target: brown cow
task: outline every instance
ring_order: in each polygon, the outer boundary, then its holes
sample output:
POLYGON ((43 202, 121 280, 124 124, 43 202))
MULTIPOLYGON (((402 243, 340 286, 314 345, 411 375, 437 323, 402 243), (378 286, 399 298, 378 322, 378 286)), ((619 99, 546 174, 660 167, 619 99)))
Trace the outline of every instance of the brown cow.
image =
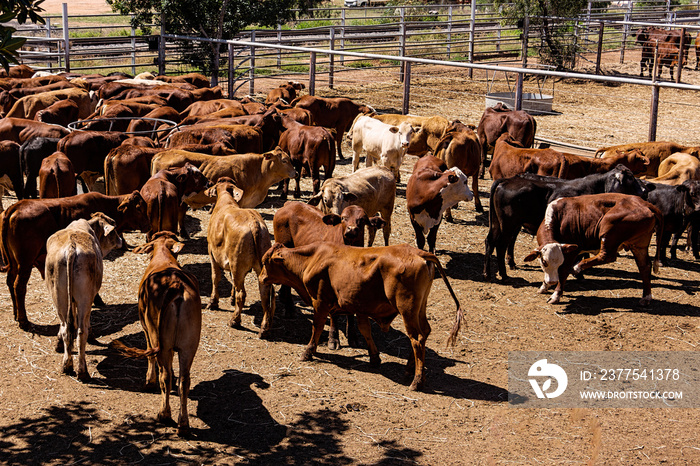
POLYGON ((99 193, 87 193, 66 198, 37 200, 27 199, 18 202, 9 207, 0 219, 1 224, 0 253, 5 264, 0 270, 7 273, 7 283, 12 298, 14 317, 22 329, 28 329, 30 325, 26 315, 25 298, 32 267, 37 267, 43 278, 45 249, 46 240, 50 235, 79 218, 89 219, 94 212, 101 212, 115 220, 119 232, 129 229, 139 229, 145 233, 150 228, 145 201, 137 191, 129 195, 119 196, 106 196, 99 193))
POLYGON ((313 334, 301 360, 311 360, 316 351, 324 325, 329 314, 356 314, 360 331, 367 342, 371 365, 380 364, 379 352, 371 336, 370 317, 386 332, 397 315, 401 314, 413 351, 413 358, 408 357, 407 373, 413 372, 414 376, 409 390, 417 390, 423 387, 425 377, 424 368, 426 341, 430 333, 430 326, 426 314, 427 301, 433 278, 434 266, 439 271, 457 307, 456 321, 447 343, 453 342, 458 332, 463 315, 459 302, 438 259, 433 255, 407 245, 361 248, 329 243, 316 243, 296 248, 287 248, 277 243, 264 255, 262 279, 266 282, 284 284, 293 287, 304 301, 314 307, 313 334))
POLYGON ((286 115, 295 121, 304 125, 315 125, 315 120, 314 122, 313 116, 309 110, 304 109, 296 107, 291 108, 279 110, 280 114, 286 115))
POLYGON ((22 144, 30 139, 38 137, 60 138, 69 134, 70 132, 67 128, 57 125, 44 123, 32 120, 21 118, 0 118, 0 140, 10 140, 22 144))
POLYGON ((198 88, 208 88, 212 85, 207 77, 200 73, 193 72, 175 76, 161 75, 156 76, 155 79, 169 83, 188 83, 198 88))
POLYGON ((187 162, 183 167, 177 167, 158 171, 145 183, 140 192, 147 205, 148 215, 150 219, 151 227, 147 235, 147 241, 151 240, 158 231, 170 231, 188 240, 189 236, 184 227, 184 217, 188 207, 185 202, 188 197, 201 193, 208 187, 209 183, 200 170, 187 162))
MULTIPOLYGON (((321 184, 320 175, 320 169, 324 168, 324 179, 331 179, 335 166, 336 156, 334 142, 334 131, 320 126, 313 126, 303 125, 297 122, 290 117, 282 115, 282 123, 285 129, 279 139, 279 147, 289 154, 293 165, 296 171, 294 198, 301 197, 300 180, 303 168, 310 174, 312 179, 312 191, 314 195, 318 193, 321 184)), ((289 179, 284 181, 282 198, 286 199, 288 193, 289 179)))
POLYGON ((69 158, 61 152, 56 152, 43 160, 39 172, 39 199, 70 197, 77 194, 76 187, 76 179, 73 166, 69 158))
POLYGON ((4 68, 0 69, 0 78, 7 78, 5 77, 14 78, 30 78, 35 74, 35 70, 29 66, 24 64, 17 65, 9 66, 9 70, 5 70, 4 68))
MULTIPOLYGON (((340 215, 332 214, 324 214, 318 209, 307 204, 291 200, 276 212, 273 219, 273 225, 275 241, 289 248, 302 246, 318 242, 328 242, 353 246, 364 247, 365 228, 375 231, 386 223, 380 216, 376 215, 370 218, 361 206, 351 205, 344 208, 340 215)), ((282 285, 280 289, 280 299, 285 309, 285 316, 289 318, 294 317, 294 304, 292 299, 290 286, 282 285)), ((328 345, 330 349, 335 350, 340 348, 337 326, 334 319, 331 315, 328 345)), ((356 334, 351 317, 348 318, 347 337, 351 346, 356 346, 356 334)))
POLYGON ((542 149, 523 148, 515 141, 509 133, 503 133, 496 142, 492 160, 489 169, 492 180, 511 177, 521 173, 528 173, 565 178, 568 167, 568 163, 563 153, 550 148, 542 149))
POLYGON ((23 97, 18 100, 7 113, 5 117, 33 119, 38 111, 42 110, 59 101, 68 99, 75 101, 79 108, 79 118, 87 118, 94 110, 96 101, 87 90, 76 87, 71 88, 62 89, 40 93, 23 97))
POLYGON ((368 115, 376 112, 369 106, 356 103, 346 98, 328 98, 306 95, 293 100, 290 105, 309 110, 312 114, 316 125, 335 129, 336 151, 339 158, 343 159, 341 148, 341 144, 343 136, 350 128, 356 116, 361 113, 368 115))
MULTIPOLYGON (((251 153, 226 156, 213 156, 179 150, 170 150, 159 153, 152 160, 152 173, 167 168, 181 166, 188 162, 199 168, 202 172, 211 182, 215 182, 222 177, 228 177, 234 180, 234 184, 243 191, 243 196, 239 203, 241 208, 253 208, 263 202, 271 186, 296 175, 289 156, 277 147, 275 150, 260 154, 251 153)), ((188 199, 188 204, 194 208, 211 203, 214 199, 206 196, 199 198, 188 199)))
POLYGON ((486 108, 477 128, 477 134, 482 146, 482 162, 480 176, 483 179, 485 171, 487 158, 487 152, 490 146, 494 146, 494 155, 495 153, 495 145, 500 136, 504 133, 510 133, 513 139, 518 142, 524 148, 529 148, 533 146, 536 129, 536 120, 526 112, 521 110, 512 110, 500 102, 493 107, 486 108))
POLYGON ((64 126, 68 126, 70 123, 78 121, 79 117, 79 109, 77 104, 71 100, 62 100, 56 102, 48 107, 37 112, 34 119, 40 122, 64 126))
POLYGON ((210 126, 194 126, 181 128, 177 131, 170 133, 165 142, 164 146, 167 148, 173 148, 185 144, 207 144, 222 143, 227 147, 235 150, 240 153, 252 152, 257 153, 263 153, 263 138, 262 129, 256 126, 238 125, 214 125, 210 126))
POLYGON ((48 238, 45 270, 46 284, 60 321, 57 350, 63 349, 62 373, 73 374, 72 347, 77 337, 79 352, 77 376, 80 381, 89 381, 91 377, 88 373, 85 354, 90 326, 90 315, 93 302, 98 293, 102 283, 103 269, 103 257, 113 249, 122 247, 122 240, 116 230, 114 221, 98 211, 90 220, 80 219, 74 221, 65 228, 56 232, 48 238))
POLYGON ((428 235, 428 242, 429 252, 434 253, 437 232, 444 212, 461 201, 470 201, 473 196, 467 185, 467 179, 464 173, 457 167, 453 167, 448 170, 446 164, 438 158, 430 155, 426 155, 419 159, 414 166, 413 172, 408 182, 406 190, 406 201, 410 219, 416 236, 416 241, 418 248, 423 249, 425 242, 424 235, 428 235))
POLYGON ((20 161, 20 145, 12 141, 0 141, 0 213, 4 210, 2 203, 2 199, 6 190, 11 190, 15 192, 18 200, 24 199, 24 181, 20 161))
POLYGON ((5 115, 10 110, 17 100, 25 96, 37 94, 43 92, 51 91, 60 89, 73 88, 78 86, 66 80, 62 80, 45 86, 41 86, 33 88, 14 88, 0 92, 0 105, 2 114, 5 115))
POLYGON ((695 49, 694 47, 696 57, 696 61, 695 70, 699 70, 700 60, 700 33, 699 31, 695 38, 695 49))
POLYGON ((291 81, 285 84, 281 84, 279 87, 269 91, 265 100, 265 105, 271 105, 283 99, 286 103, 291 103, 297 96, 297 91, 301 91, 306 86, 302 83, 291 81))
MULTIPOLYGON (((663 66, 669 67, 669 74, 671 79, 674 79, 673 70, 674 66, 679 63, 679 54, 681 39, 681 30, 669 30, 652 27, 646 27, 637 31, 635 39, 636 43, 642 46, 642 50, 640 64, 640 76, 643 76, 645 67, 648 69, 649 77, 652 77, 652 70, 654 66, 654 59, 657 42, 658 44, 658 55, 659 59, 657 71, 657 78, 660 77, 663 66)), ((690 34, 686 32, 684 37, 683 58, 682 66, 686 64, 691 41, 692 40, 690 34)))
MULTIPOLYGON (((234 108, 239 110, 241 115, 247 114, 246 113, 240 101, 229 99, 213 99, 215 100, 199 101, 194 102, 180 113, 183 121, 187 121, 187 117, 194 117, 201 116, 205 117, 224 109, 234 108)), ((192 124, 188 122, 187 124, 192 124)))
POLYGON ((125 90, 112 97, 112 99, 122 100, 135 98, 141 96, 158 96, 164 98, 167 105, 172 107, 181 112, 194 102, 194 97, 190 91, 169 85, 156 85, 154 86, 146 86, 142 88, 134 88, 125 90))
POLYGON ((147 350, 127 347, 116 339, 111 345, 127 357, 148 358, 148 368, 146 378, 146 387, 152 387, 159 384, 161 396, 161 407, 157 417, 157 421, 168 424, 172 421, 169 399, 173 377, 173 353, 178 351, 180 411, 177 434, 185 438, 190 432, 187 404, 191 381, 190 370, 199 344, 201 333, 201 300, 197 278, 191 274, 182 269, 176 258, 176 254, 185 246, 178 242, 174 234, 167 232, 161 232, 150 242, 133 250, 137 253, 146 253, 150 255, 150 261, 139 286, 138 301, 140 319, 146 338, 147 350))
POLYGON ((675 153, 665 159, 659 166, 659 177, 647 180, 654 183, 663 183, 671 185, 680 185, 689 180, 700 180, 700 160, 696 157, 683 153, 675 153))
POLYGON ((645 157, 650 160, 645 172, 638 175, 643 178, 652 178, 658 176, 658 171, 660 163, 666 158, 672 154, 678 152, 687 153, 696 157, 700 157, 700 147, 694 146, 685 146, 674 142, 664 141, 657 141, 653 142, 646 142, 625 144, 601 148, 596 151, 595 157, 601 157, 605 158, 615 156, 618 151, 628 152, 634 149, 639 149, 645 157))
POLYGON ((145 183, 151 176, 151 161, 154 155, 166 149, 159 148, 152 148, 129 144, 133 138, 125 140, 123 144, 111 150, 106 157, 104 161, 104 175, 105 193, 108 195, 117 195, 126 194, 142 188, 145 183))
MULTIPOLYGON (((556 289, 547 302, 551 304, 559 303, 569 273, 579 274, 590 267, 615 261, 621 248, 631 251, 641 275, 643 286, 643 296, 640 304, 647 305, 651 302, 651 263, 648 252, 651 237, 656 228, 658 244, 663 232, 663 215, 656 207, 636 196, 616 193, 607 193, 560 198, 549 203, 543 221, 537 231, 538 247, 525 257, 525 262, 539 258, 544 274, 544 281, 538 292, 543 295, 552 286, 556 285, 556 289), (596 252, 594 256, 577 262, 578 257, 585 252, 596 252)), ((653 265, 658 269, 658 262, 653 265)))
MULTIPOLYGON (((445 162, 447 168, 458 167, 466 177, 472 176, 472 191, 474 198, 476 212, 483 212, 483 208, 479 198, 478 187, 478 180, 479 170, 481 163, 481 145, 476 134, 470 126, 462 124, 459 120, 455 120, 445 128, 444 134, 437 143, 434 148, 434 155, 445 162)), ((452 221, 451 209, 447 209, 445 216, 446 220, 450 222, 452 221)))
POLYGON ((634 149, 626 152, 619 151, 604 158, 595 158, 567 153, 563 153, 568 165, 563 178, 571 180, 580 178, 595 173, 605 173, 611 170, 615 167, 620 164, 630 169, 636 175, 645 172, 650 162, 648 158, 638 149, 634 149))
POLYGON ((156 120, 166 120, 176 124, 180 122, 180 114, 173 108, 168 106, 164 106, 155 109, 143 116, 143 119, 132 119, 129 124, 126 130, 131 136, 137 134, 144 135, 155 141, 160 139, 161 135, 167 134, 168 130, 174 126, 173 124, 165 124, 161 128, 161 122, 156 120))
MULTIPOLYGON (((262 146, 265 151, 274 149, 279 143, 280 133, 285 130, 282 126, 282 120, 280 115, 275 108, 271 108, 266 112, 262 114, 243 115, 241 116, 227 118, 224 122, 223 120, 207 119, 198 123, 197 127, 202 126, 206 123, 208 127, 215 123, 216 126, 225 125, 246 125, 260 128, 262 136, 262 146)), ((242 149, 238 152, 247 152, 242 149)), ((248 150, 250 153, 255 151, 248 150)))
POLYGON ((413 155, 421 157, 429 152, 436 154, 436 146, 450 124, 446 118, 439 116, 423 117, 411 115, 386 114, 372 116, 383 122, 394 126, 398 126, 404 122, 408 122, 414 129, 407 151, 407 154, 413 155))
MULTIPOLYGON (((231 304, 236 306, 229 323, 231 327, 241 326, 241 314, 246 301, 245 278, 252 269, 260 277, 262 270, 262 257, 271 246, 271 238, 265 222, 259 212, 253 209, 245 209, 240 207, 237 201, 243 193, 238 189, 230 178, 224 177, 218 180, 215 186, 208 190, 208 195, 217 199, 210 218, 207 233, 208 249, 212 272, 212 293, 208 309, 218 309, 219 297, 218 286, 222 277, 222 271, 231 273, 233 289, 231 296, 231 304)), ((263 311, 263 317, 260 327, 259 338, 268 338, 275 309, 275 295, 273 286, 258 279, 259 289, 263 311)))
POLYGON ((129 138, 129 135, 119 132, 85 131, 80 131, 71 133, 60 140, 57 146, 57 150, 64 153, 70 160, 73 165, 76 176, 81 177, 86 184, 89 190, 93 192, 96 179, 104 174, 104 162, 106 157, 111 150, 118 146, 125 140, 129 138))

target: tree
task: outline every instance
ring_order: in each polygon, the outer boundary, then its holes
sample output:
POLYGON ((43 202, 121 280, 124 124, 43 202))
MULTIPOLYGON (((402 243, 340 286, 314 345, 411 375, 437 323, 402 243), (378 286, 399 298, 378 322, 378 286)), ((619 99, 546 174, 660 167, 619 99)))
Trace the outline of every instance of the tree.
MULTIPOLYGON (((107 0, 114 10, 124 14, 134 14, 132 26, 143 29, 144 25, 155 22, 164 22, 165 30, 170 34, 191 35, 211 39, 226 39, 234 37, 238 32, 250 25, 258 25, 264 27, 273 27, 280 23, 296 19, 295 9, 302 13, 306 13, 323 0, 107 0)), ((204 54, 191 50, 186 57, 192 64, 211 72, 215 78, 218 74, 221 45, 211 42, 209 46, 210 53, 204 54)))
POLYGON ((45 24, 44 20, 39 14, 44 9, 39 6, 45 0, 0 0, 0 64, 8 72, 10 63, 17 64, 18 49, 25 43, 26 39, 13 37, 13 33, 17 31, 14 27, 2 25, 15 20, 20 24, 24 24, 28 18, 31 22, 45 24))
MULTIPOLYGON (((553 65, 559 70, 573 67, 575 62, 575 52, 573 40, 573 30, 574 18, 581 14, 587 9, 589 0, 495 0, 495 4, 499 9, 507 24, 515 24, 524 17, 529 17, 530 29, 538 31, 542 41, 540 55, 543 62, 553 65)), ((610 4, 609 0, 593 1, 592 8, 602 8, 610 4)))

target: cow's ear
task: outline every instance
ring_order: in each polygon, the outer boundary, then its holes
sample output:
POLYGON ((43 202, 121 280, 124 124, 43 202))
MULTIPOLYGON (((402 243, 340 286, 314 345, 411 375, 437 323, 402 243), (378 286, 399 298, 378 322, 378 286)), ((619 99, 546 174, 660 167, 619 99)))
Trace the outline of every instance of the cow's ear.
POLYGON ((173 242, 172 246, 170 246, 170 250, 171 250, 173 254, 178 254, 184 247, 185 246, 184 243, 178 242, 173 242))
POLYGON ((114 226, 107 224, 103 226, 103 237, 107 237, 115 228, 114 226))
POLYGON ((374 227, 372 228, 378 229, 383 228, 384 225, 386 225, 386 221, 381 217, 379 215, 375 215, 369 219, 369 226, 374 227))
POLYGON ((650 163, 650 161, 648 157, 644 156, 643 158, 642 156, 643 164, 643 165, 648 166, 650 163))
POLYGON ((217 190, 217 186, 215 185, 205 190, 204 193, 207 197, 212 198, 217 198, 218 196, 217 190))
POLYGON ((307 204, 315 206, 319 204, 322 198, 322 193, 318 193, 310 198, 307 202, 307 204))
POLYGON ((243 190, 234 185, 233 184, 231 188, 229 191, 232 196, 236 202, 238 202, 242 199, 244 192, 243 190))
POLYGON ((541 256, 541 250, 538 248, 529 253, 523 260, 526 262, 529 262, 534 260, 541 256))
POLYGON ((334 226, 340 224, 342 220, 341 217, 336 214, 325 214, 322 219, 324 224, 334 226))
POLYGON ((568 253, 572 253, 578 250, 579 246, 575 244, 562 244, 561 247, 562 252, 566 254, 568 253))
POLYGON ((397 133, 399 132, 399 128, 397 126, 393 126, 389 128, 389 131, 393 133, 397 133))
POLYGON ((683 193, 691 191, 690 190, 690 186, 689 181, 685 181, 683 184, 679 185, 678 185, 674 188, 679 192, 683 193))

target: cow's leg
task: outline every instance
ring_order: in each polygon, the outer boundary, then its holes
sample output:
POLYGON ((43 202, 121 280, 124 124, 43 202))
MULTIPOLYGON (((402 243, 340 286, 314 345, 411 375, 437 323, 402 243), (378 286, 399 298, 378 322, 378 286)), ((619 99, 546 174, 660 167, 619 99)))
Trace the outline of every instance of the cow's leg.
POLYGON ((329 317, 329 325, 328 348, 331 350, 338 350, 341 346, 339 340, 339 333, 338 329, 337 322, 338 315, 335 316, 331 314, 329 317))
MULTIPOLYGON (((295 181, 295 185, 294 198, 300 198, 301 196, 300 182, 302 171, 302 169, 307 167, 300 166, 296 171, 295 181)), ((309 171, 311 170, 306 170, 309 171)))
POLYGON ((286 285, 281 285, 279 293, 280 295, 280 300, 282 303, 284 310, 284 318, 293 318, 295 315, 295 308, 293 300, 291 293, 291 288, 286 285))
POLYGON ((284 200, 287 199, 288 195, 289 185, 289 177, 281 182, 282 184, 282 192, 280 195, 280 199, 284 200))
POLYGON ((212 278, 212 292, 208 309, 214 310, 219 309, 219 296, 220 298, 218 287, 222 277, 222 269, 210 253, 210 258, 212 278))
POLYGON ((91 378, 88 371, 86 361, 86 349, 90 326, 91 300, 77 305, 77 311, 78 327, 77 331, 78 349, 78 363, 77 378, 82 382, 88 382, 91 378))
POLYGON ((474 199, 475 207, 476 212, 483 214, 484 210, 480 200, 479 193, 478 178, 476 174, 472 175, 472 191, 474 199))
POLYGON ((330 309, 320 305, 320 303, 316 302, 314 304, 313 331, 311 339, 300 359, 303 361, 309 361, 313 359, 313 356, 316 352, 317 347, 327 319, 330 313, 330 309))
POLYGON ((179 235, 181 237, 184 239, 189 239, 190 237, 184 226, 185 221, 185 217, 188 207, 187 203, 181 203, 179 207, 178 214, 177 223, 179 235))
POLYGON ((169 400, 172 380, 172 369, 173 351, 172 349, 166 350, 160 350, 156 356, 159 372, 159 378, 158 378, 161 395, 161 407, 156 419, 161 423, 170 424, 173 422, 169 400))
POLYGON ((178 427, 177 434, 181 437, 187 437, 190 435, 190 431, 188 411, 188 398, 190 389, 191 381, 190 371, 195 352, 190 350, 186 352, 181 350, 178 354, 179 364, 179 386, 180 408, 180 412, 178 420, 178 427))
MULTIPOLYGON (((258 279, 259 289, 263 311, 263 318, 260 327, 259 338, 264 339, 269 338, 270 332, 275 311, 275 294, 274 287, 270 284, 266 284, 258 279)), ((262 271, 262 267, 260 264, 256 264, 255 271, 258 277, 262 271)))
MULTIPOLYGON (((671 239, 672 233, 664 231, 661 238, 660 244, 657 244, 658 252, 658 256, 662 265, 666 266, 667 264, 666 251, 669 243, 671 239)), ((672 249, 671 257, 675 260, 675 249, 672 249)))
POLYGON ((452 215, 451 208, 447 208, 444 214, 444 216, 445 220, 450 223, 454 223, 454 220, 452 215))
POLYGON ((439 228, 439 224, 438 224, 433 227, 430 230, 427 237, 427 241, 430 254, 431 253, 435 253, 436 240, 437 234, 439 228))
POLYGON ((425 348, 427 339, 431 331, 431 328, 428 322, 425 309, 427 303, 423 302, 420 309, 415 307, 406 314, 402 313, 402 316, 417 315, 417 322, 412 322, 404 316, 404 323, 406 331, 412 346, 414 355, 413 364, 407 363, 407 371, 412 365, 414 368, 414 377, 409 389, 413 391, 419 390, 423 388, 425 376, 424 362, 425 360, 425 348))
MULTIPOLYGON (((354 173, 359 167, 360 159, 360 155, 362 151, 362 145, 360 144, 356 145, 354 144, 352 145, 353 151, 353 158, 352 163, 353 167, 352 172, 354 173)), ((366 156, 369 157, 369 155, 366 156)))
POLYGON ((341 149, 341 145, 343 134, 343 132, 337 132, 335 140, 336 144, 336 150, 338 157, 339 160, 344 160, 345 158, 342 153, 341 149))
POLYGON ((670 257, 673 261, 677 259, 677 245, 680 239, 683 230, 679 231, 681 232, 674 232, 672 236, 671 242, 670 253, 670 257))
POLYGON ((484 241, 485 246, 484 261, 484 265, 482 275, 485 281, 491 281, 491 256, 493 252, 494 246, 494 232, 490 229, 484 241))
POLYGON ((371 332, 371 327, 368 316, 359 314, 357 316, 357 321, 358 329, 365 339, 367 343, 369 355, 370 365, 375 367, 380 365, 381 361, 379 354, 379 350, 373 340, 371 332))
MULTIPOLYGON (((411 218, 411 224, 414 230, 416 239, 416 245, 419 249, 423 249, 425 245, 425 238, 423 232, 423 228, 417 223, 413 220, 411 218)), ((372 244, 373 243, 368 244, 371 246, 372 244)), ((374 239, 373 237, 372 240, 374 239)))
POLYGON ((233 289, 231 299, 231 304, 234 305, 234 312, 229 322, 229 326, 233 328, 239 327, 241 324, 241 316, 247 295, 245 288, 245 276, 249 272, 242 267, 237 268, 239 269, 232 271, 232 279, 233 289))
MULTIPOLYGON (((320 187, 321 183, 320 178, 320 167, 316 167, 311 171, 312 175, 312 194, 315 195, 320 191, 320 187)), ((326 168, 325 172, 328 173, 328 171, 326 168)))
POLYGON ((24 267, 20 266, 15 276, 8 272, 8 286, 13 294, 13 303, 15 306, 14 313, 15 321, 17 321, 21 330, 27 330, 30 328, 30 324, 27 318, 25 302, 26 302, 27 285, 31 275, 31 267, 24 267), (12 279, 10 284, 11 277, 12 279))
POLYGON ((617 259, 617 245, 610 245, 605 236, 602 236, 600 250, 595 256, 582 260, 572 268, 575 274, 579 274, 583 271, 587 269, 595 266, 613 262, 617 259))
POLYGON ((631 250, 640 273, 643 287, 643 296, 640 301, 640 305, 645 306, 649 305, 652 301, 651 282, 652 267, 647 248, 641 247, 643 248, 633 248, 631 250))
POLYGON ((514 258, 514 248, 517 237, 517 232, 510 240, 507 245, 505 257, 505 261, 507 262, 508 266, 511 270, 515 270, 517 267, 514 258))
MULTIPOLYGON (((61 350, 63 351, 62 368, 62 373, 70 375, 74 373, 72 352, 73 346, 73 339, 68 327, 67 312, 71 312, 70 307, 64 306, 59 313, 61 322, 59 327, 58 338, 61 343, 61 350), (66 313, 61 316, 61 312, 66 313)), ((57 351, 59 346, 57 343, 57 351)))
POLYGON ((481 162, 478 176, 479 176, 480 179, 484 179, 487 159, 488 141, 484 140, 482 144, 481 158, 481 162))
MULTIPOLYGON (((389 216, 384 226, 383 227, 383 234, 384 238, 385 246, 389 246, 389 240, 391 232, 391 221, 389 216)), ((384 215, 381 216, 384 218, 384 215)))

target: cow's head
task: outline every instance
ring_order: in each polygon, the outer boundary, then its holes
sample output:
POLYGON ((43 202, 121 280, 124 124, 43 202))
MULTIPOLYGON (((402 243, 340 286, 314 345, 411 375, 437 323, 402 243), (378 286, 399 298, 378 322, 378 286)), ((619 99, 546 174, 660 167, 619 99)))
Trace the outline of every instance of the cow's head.
POLYGON ((259 282, 266 284, 283 284, 291 286, 294 282, 294 277, 292 272, 287 268, 286 259, 289 254, 290 249, 286 248, 280 243, 274 243, 270 249, 264 254, 261 260, 262 266, 262 270, 259 276, 259 282))
POLYGON ((181 172, 177 174, 176 178, 178 185, 181 188, 182 198, 183 203, 188 199, 202 192, 206 189, 212 186, 212 184, 208 178, 196 167, 190 163, 188 161, 182 168, 181 172))
POLYGON ((524 262, 529 262, 539 258, 540 264, 544 273, 543 287, 539 291, 544 292, 547 288, 557 284, 559 281, 559 267, 564 263, 565 255, 575 252, 579 247, 574 244, 548 243, 535 249, 524 258, 524 262))
POLYGON ((204 193, 207 197, 215 199, 221 199, 224 194, 227 193, 232 197, 234 201, 238 202, 242 199, 244 191, 236 186, 234 180, 228 177, 222 177, 217 180, 215 185, 207 189, 204 193))
POLYGON ((650 163, 649 158, 645 156, 640 149, 636 148, 628 151, 617 150, 616 153, 619 158, 619 161, 631 169, 633 173, 637 174, 645 172, 650 163))
POLYGON ((179 252, 183 249, 185 245, 178 241, 177 237, 174 233, 167 231, 161 231, 156 233, 150 241, 138 247, 134 248, 133 252, 139 254, 149 254, 152 258, 156 252, 160 250, 167 251, 171 254, 176 257, 179 252))
POLYGON ((654 184, 648 185, 643 183, 640 179, 636 178, 631 170, 624 165, 618 164, 615 168, 606 174, 605 192, 612 193, 618 193, 636 195, 646 199, 649 191, 655 189, 654 184))
POLYGON ((362 247, 364 244, 364 235, 365 227, 372 228, 373 224, 363 208, 354 204, 345 208, 340 216, 332 213, 324 215, 323 222, 328 225, 342 225, 342 231, 343 241, 345 245, 362 247))
POLYGON ((273 184, 284 179, 296 177, 296 172, 292 164, 290 156, 278 146, 273 150, 263 154, 263 165, 262 169, 264 173, 268 173, 272 174, 274 179, 273 184))
POLYGON ((696 180, 688 180, 679 185, 675 189, 684 194, 685 204, 685 216, 696 216, 700 215, 700 181, 696 180))
POLYGON ((98 241, 103 256, 106 256, 111 250, 121 248, 122 244, 122 239, 117 230, 115 221, 101 212, 98 212, 93 214, 88 222, 98 241))
POLYGON ((150 223, 150 219, 147 212, 147 205, 139 191, 135 191, 130 194, 120 196, 120 201, 117 210, 121 214, 122 218, 117 227, 119 231, 132 230, 137 229, 145 233, 149 231, 151 227, 150 223))
POLYGON ((325 214, 333 213, 339 216, 347 206, 357 202, 357 196, 349 191, 345 186, 332 179, 324 181, 319 192, 306 202, 311 205, 320 205, 321 211, 325 214))

